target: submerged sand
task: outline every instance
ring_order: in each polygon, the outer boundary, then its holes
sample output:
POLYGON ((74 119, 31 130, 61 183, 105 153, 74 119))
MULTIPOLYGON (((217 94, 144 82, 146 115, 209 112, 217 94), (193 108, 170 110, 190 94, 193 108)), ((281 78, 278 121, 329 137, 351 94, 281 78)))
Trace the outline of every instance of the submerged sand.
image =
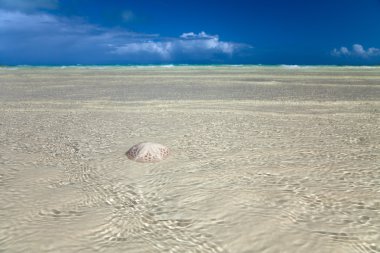
POLYGON ((0 68, 0 252, 258 252, 275 253, 316 252, 321 253, 380 252, 380 68, 349 68, 317 67, 292 69, 276 67, 196 67, 150 68, 118 67, 79 68, 0 68), (169 147, 172 153, 167 160, 153 164, 136 163, 127 159, 125 152, 133 145, 142 141, 154 141, 169 147))

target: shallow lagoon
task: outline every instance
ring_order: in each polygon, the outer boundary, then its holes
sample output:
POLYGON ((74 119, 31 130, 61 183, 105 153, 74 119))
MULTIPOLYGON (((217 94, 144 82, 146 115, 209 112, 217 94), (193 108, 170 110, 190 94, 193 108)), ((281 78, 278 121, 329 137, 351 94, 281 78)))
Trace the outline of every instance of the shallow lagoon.
POLYGON ((380 68, 334 67, 187 66, 177 67, 154 67, 0 68, 0 251, 11 252, 283 252, 380 252, 380 68), (132 145, 142 141, 152 141, 165 144, 173 151, 171 157, 159 163, 143 164, 128 160, 125 153, 132 145))

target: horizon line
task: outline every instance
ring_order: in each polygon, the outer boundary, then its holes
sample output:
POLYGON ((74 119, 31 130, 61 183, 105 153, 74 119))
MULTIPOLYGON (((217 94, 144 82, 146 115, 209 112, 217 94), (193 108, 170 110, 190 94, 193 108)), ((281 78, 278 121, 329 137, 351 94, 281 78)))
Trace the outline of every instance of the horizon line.
POLYGON ((48 67, 57 68, 63 68, 67 67, 71 68, 76 67, 189 67, 193 66, 198 67, 206 66, 219 67, 271 67, 299 68, 306 67, 380 67, 380 64, 362 65, 358 64, 354 65, 334 64, 325 64, 327 65, 321 64, 173 64, 169 63, 167 64, 66 64, 68 65, 62 64, 18 64, 12 65, 4 64, 0 64, 0 68, 15 68, 13 67, 21 68, 36 67, 36 68, 43 67, 50 68, 48 67))

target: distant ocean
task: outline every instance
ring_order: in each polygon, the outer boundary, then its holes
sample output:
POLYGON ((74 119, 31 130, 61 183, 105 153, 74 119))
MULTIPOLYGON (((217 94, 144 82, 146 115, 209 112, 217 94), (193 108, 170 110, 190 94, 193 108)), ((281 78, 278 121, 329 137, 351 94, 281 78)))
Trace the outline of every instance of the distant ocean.
POLYGON ((371 68, 380 68, 380 65, 359 65, 361 66, 353 65, 300 65, 284 64, 274 65, 252 64, 164 64, 130 65, 83 65, 77 64, 79 65, 0 65, 0 68, 12 69, 16 69, 23 68, 21 69, 30 68, 56 68, 61 69, 70 68, 93 69, 119 68, 180 68, 184 67, 189 68, 189 67, 200 68, 204 67, 221 68, 232 68, 236 67, 243 68, 277 68, 292 69, 315 68, 371 68))

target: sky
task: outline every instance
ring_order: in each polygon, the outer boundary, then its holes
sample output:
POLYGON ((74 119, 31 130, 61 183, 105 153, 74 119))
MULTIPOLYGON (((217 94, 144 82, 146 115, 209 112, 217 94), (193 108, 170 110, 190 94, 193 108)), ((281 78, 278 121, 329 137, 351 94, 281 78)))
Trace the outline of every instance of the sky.
POLYGON ((60 65, 165 64, 246 64, 331 65, 380 65, 380 0, 214 0, 149 0, 0 0, 0 65, 60 65))

